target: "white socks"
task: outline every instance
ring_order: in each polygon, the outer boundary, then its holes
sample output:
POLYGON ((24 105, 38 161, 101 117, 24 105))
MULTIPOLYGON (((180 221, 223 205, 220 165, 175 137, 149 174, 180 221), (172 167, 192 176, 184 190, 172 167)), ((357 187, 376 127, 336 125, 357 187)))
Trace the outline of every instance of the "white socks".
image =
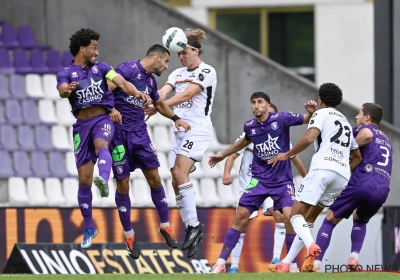
POLYGON ((180 194, 181 194, 182 198, 182 200, 186 214, 186 216, 187 224, 191 226, 195 227, 200 224, 199 223, 197 216, 196 202, 195 199, 195 193, 193 185, 190 181, 186 183, 178 186, 180 194))

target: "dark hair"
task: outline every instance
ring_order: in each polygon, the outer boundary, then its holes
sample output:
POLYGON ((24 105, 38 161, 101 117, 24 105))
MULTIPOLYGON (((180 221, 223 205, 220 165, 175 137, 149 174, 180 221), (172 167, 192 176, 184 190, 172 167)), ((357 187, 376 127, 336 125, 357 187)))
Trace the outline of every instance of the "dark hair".
POLYGON ((166 53, 169 55, 170 55, 170 52, 163 46, 159 44, 154 44, 156 45, 151 46, 148 50, 146 54, 148 57, 152 56, 156 54, 163 55, 166 53))
POLYGON ((271 103, 270 102, 270 106, 275 110, 273 111, 278 112, 277 106, 275 104, 271 103))
POLYGON ((263 98, 266 102, 270 104, 270 98, 266 93, 262 92, 254 92, 251 96, 250 101, 252 101, 254 99, 259 98, 263 98))
POLYGON ((81 29, 74 33, 70 38, 70 44, 69 46, 70 52, 74 57, 78 54, 79 50, 81 46, 87 47, 86 46, 90 45, 92 39, 93 40, 98 41, 100 37, 100 34, 89 28, 81 28, 81 29))
POLYGON ((384 115, 383 109, 379 104, 373 103, 364 103, 362 108, 364 115, 369 115, 372 123, 379 125, 383 118, 383 113, 384 115))
POLYGON ((320 86, 319 91, 319 96, 322 102, 326 105, 334 108, 341 104, 343 96, 342 91, 338 86, 332 83, 325 83, 320 86))

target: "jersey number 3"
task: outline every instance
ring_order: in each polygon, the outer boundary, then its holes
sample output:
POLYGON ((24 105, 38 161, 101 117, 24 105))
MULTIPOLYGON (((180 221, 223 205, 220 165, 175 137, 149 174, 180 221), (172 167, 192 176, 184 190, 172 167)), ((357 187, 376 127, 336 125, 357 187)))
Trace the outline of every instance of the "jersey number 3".
POLYGON ((339 129, 337 133, 332 137, 331 136, 330 142, 334 142, 337 144, 339 144, 344 147, 348 147, 350 144, 350 139, 351 131, 349 127, 345 125, 344 127, 341 122, 337 120, 333 123, 337 126, 339 126, 339 129), (345 142, 339 140, 343 133, 343 130, 345 130, 344 135, 347 139, 347 141, 345 142))

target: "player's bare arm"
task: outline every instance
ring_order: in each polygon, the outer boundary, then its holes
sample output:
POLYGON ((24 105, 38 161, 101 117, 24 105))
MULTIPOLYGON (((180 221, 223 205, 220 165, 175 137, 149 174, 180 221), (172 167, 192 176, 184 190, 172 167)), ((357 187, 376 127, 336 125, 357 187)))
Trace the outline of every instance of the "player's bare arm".
POLYGON ((357 147, 357 149, 353 150, 350 151, 350 169, 352 173, 362 161, 362 156, 360 151, 357 147))
POLYGON ((71 82, 70 84, 66 83, 62 83, 58 88, 59 94, 61 98, 68 98, 72 92, 72 91, 76 89, 76 88, 79 84, 79 82, 71 82))
POLYGON ((249 145, 252 141, 250 140, 248 140, 244 137, 237 141, 221 153, 210 156, 209 163, 210 166, 213 167, 219 162, 226 158, 228 156, 239 151, 249 145))
POLYGON ((158 90, 158 92, 160 96, 160 100, 166 100, 167 96, 171 94, 173 92, 174 88, 172 85, 167 83, 168 84, 165 84, 162 88, 158 90))
POLYGON ((222 179, 222 183, 225 185, 229 185, 232 183, 232 179, 230 174, 234 164, 234 162, 239 156, 239 154, 235 153, 229 156, 228 157, 225 163, 224 171, 222 179))
POLYGON ((304 104, 304 107, 308 113, 309 114, 304 114, 304 119, 303 124, 308 124, 314 112, 316 111, 317 107, 317 103, 315 101, 311 100, 310 100, 304 104))
POLYGON ((111 82, 121 89, 127 94, 135 97, 139 99, 147 100, 151 100, 150 96, 146 94, 139 92, 135 86, 131 83, 125 80, 121 75, 117 74, 111 79, 111 82))
POLYGON ((272 164, 273 168, 275 166, 278 161, 283 161, 288 159, 292 156, 298 154, 306 149, 309 145, 315 141, 320 133, 319 129, 312 127, 308 129, 306 133, 291 150, 286 153, 280 153, 275 157, 269 160, 267 164, 272 164))
POLYGON ((111 120, 115 123, 122 124, 122 117, 119 111, 114 108, 112 108, 111 112, 108 114, 111 120))
POLYGON ((166 102, 160 99, 156 101, 153 101, 153 104, 157 111, 162 115, 167 118, 172 119, 175 123, 175 127, 179 130, 181 126, 185 131, 186 133, 189 129, 190 131, 190 125, 186 122, 180 119, 171 109, 166 103, 166 102))
POLYGON ((307 171, 303 163, 300 158, 299 158, 297 154, 295 157, 291 159, 291 161, 295 166, 298 171, 303 178, 306 176, 307 172, 307 171))
POLYGON ((355 139, 358 145, 360 146, 364 146, 368 144, 372 140, 373 136, 373 134, 369 128, 364 128, 360 130, 355 139))
POLYGON ((166 101, 167 105, 171 107, 178 105, 191 99, 196 95, 202 92, 203 88, 200 85, 191 83, 193 84, 188 85, 185 91, 181 92, 182 93, 177 94, 171 98, 166 101))

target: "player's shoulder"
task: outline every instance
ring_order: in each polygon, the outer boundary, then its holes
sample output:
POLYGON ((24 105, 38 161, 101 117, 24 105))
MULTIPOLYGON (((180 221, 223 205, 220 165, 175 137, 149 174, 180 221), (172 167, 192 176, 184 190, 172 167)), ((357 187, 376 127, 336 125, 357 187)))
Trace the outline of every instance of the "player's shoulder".
POLYGON ((57 73, 57 77, 59 75, 62 75, 69 74, 71 70, 72 69, 68 66, 69 67, 64 67, 60 69, 57 73))
POLYGON ((256 118, 253 118, 253 119, 246 121, 244 125, 244 129, 246 132, 246 129, 253 127, 257 125, 257 121, 256 118))
POLYGON ((199 65, 199 69, 201 73, 209 74, 212 73, 216 73, 216 71, 214 67, 204 62, 199 65))

